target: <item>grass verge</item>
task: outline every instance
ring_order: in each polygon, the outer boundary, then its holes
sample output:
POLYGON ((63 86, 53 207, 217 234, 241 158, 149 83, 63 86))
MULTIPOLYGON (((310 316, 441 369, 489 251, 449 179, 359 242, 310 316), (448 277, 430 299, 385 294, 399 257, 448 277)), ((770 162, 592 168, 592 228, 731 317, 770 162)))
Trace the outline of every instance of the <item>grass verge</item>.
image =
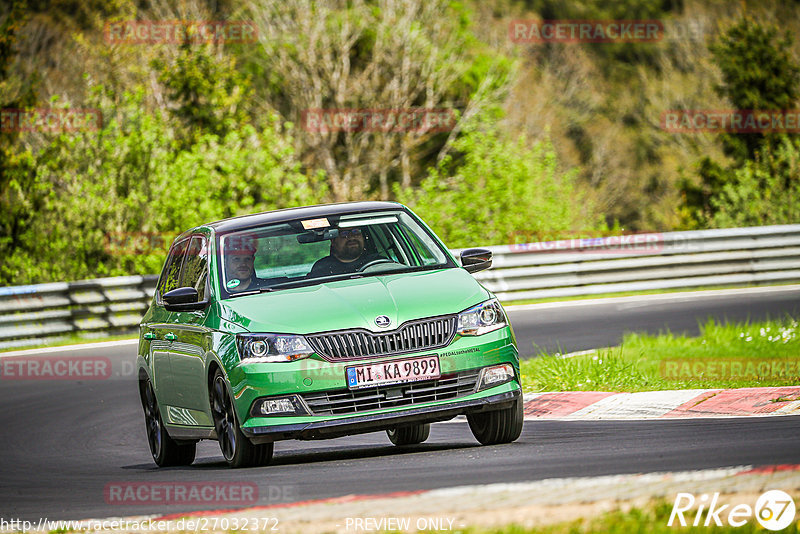
POLYGON ((796 319, 788 318, 764 322, 720 324, 710 320, 701 326, 701 335, 697 337, 678 336, 671 333, 657 335, 627 334, 620 346, 596 351, 596 353, 565 358, 557 354, 545 354, 520 362, 524 391, 641 391, 679 389, 730 388, 800 385, 800 330, 796 319))
MULTIPOLYGON (((673 504, 663 500, 656 500, 642 507, 611 511, 595 517, 537 527, 522 527, 513 525, 492 529, 469 529, 462 531, 466 534, 565 534, 602 533, 615 534, 642 533, 664 534, 677 532, 684 533, 703 533, 707 534, 734 533, 740 534, 768 532, 751 516, 745 524, 739 527, 734 527, 725 523, 726 514, 721 514, 720 519, 724 526, 703 526, 704 516, 697 527, 689 525, 681 527, 676 524, 667 526, 673 504)), ((780 532, 788 534, 797 534, 800 529, 800 522, 795 521, 780 532)), ((694 516, 687 516, 687 523, 694 521, 694 516)))

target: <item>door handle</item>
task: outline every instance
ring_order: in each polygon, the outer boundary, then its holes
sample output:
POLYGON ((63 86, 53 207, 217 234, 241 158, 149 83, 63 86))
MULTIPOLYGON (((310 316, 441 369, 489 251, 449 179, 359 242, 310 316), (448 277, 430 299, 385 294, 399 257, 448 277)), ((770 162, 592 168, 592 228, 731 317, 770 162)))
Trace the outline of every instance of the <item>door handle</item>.
POLYGON ((147 340, 154 340, 156 337, 155 333, 151 332, 146 332, 143 336, 144 339, 147 340))
POLYGON ((174 333, 170 332, 166 334, 165 333, 164 339, 168 341, 174 341, 178 338, 177 337, 174 333))

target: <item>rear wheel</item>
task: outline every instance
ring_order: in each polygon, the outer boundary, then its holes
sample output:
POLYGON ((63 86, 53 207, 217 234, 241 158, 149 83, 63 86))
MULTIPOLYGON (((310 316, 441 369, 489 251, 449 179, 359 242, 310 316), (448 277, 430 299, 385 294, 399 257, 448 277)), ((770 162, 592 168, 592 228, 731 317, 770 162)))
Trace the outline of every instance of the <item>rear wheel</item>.
POLYGON ((222 372, 218 369, 214 375, 210 400, 213 419, 221 450, 227 464, 233 468, 267 465, 272 459, 274 444, 270 443, 258 445, 253 444, 241 431, 235 412, 232 399, 228 391, 222 372))
POLYGON ((165 429, 156 397, 150 379, 140 383, 140 394, 145 416, 148 444, 155 463, 160 467, 189 465, 194 461, 196 453, 196 443, 180 444, 171 438, 165 429))
POLYGON ((521 399, 516 399, 512 407, 500 410, 471 414, 466 415, 471 430, 476 439, 483 445, 489 445, 513 442, 520 436, 523 424, 523 404, 521 399))
POLYGON ((387 430, 387 434, 390 440, 393 444, 398 446, 418 444, 423 442, 428 439, 430 432, 430 424, 428 423, 422 424, 399 427, 387 430))

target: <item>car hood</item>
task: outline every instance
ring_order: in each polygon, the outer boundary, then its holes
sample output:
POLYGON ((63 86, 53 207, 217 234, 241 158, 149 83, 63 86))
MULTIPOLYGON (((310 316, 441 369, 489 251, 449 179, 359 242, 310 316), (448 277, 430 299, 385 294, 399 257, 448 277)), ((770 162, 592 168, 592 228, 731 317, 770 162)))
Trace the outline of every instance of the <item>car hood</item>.
POLYGON ((492 295, 461 267, 441 270, 367 277, 333 282, 228 299, 220 302, 220 316, 224 319, 240 325, 251 332, 298 333, 303 334, 361 327, 376 332, 394 328, 406 321, 425 317, 456 313, 485 300, 492 295), (376 316, 388 316, 391 322, 388 328, 378 328, 375 323, 376 316))

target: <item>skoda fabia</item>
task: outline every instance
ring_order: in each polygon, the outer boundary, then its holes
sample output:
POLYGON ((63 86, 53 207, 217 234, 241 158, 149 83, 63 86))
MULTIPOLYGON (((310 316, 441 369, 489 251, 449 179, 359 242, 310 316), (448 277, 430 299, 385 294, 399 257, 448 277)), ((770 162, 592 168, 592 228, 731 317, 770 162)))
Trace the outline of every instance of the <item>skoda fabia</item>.
POLYGON ((428 227, 404 205, 387 202, 361 202, 288 209, 228 219, 196 227, 177 237, 170 249, 150 307, 141 322, 138 356, 138 381, 150 450, 158 466, 187 465, 193 462, 198 440, 217 439, 226 462, 233 467, 264 465, 271 460, 274 441, 289 439, 321 439, 384 430, 394 445, 419 444, 428 438, 431 423, 465 415, 475 438, 482 444, 508 443, 520 437, 523 419, 518 354, 512 329, 500 303, 469 274, 491 266, 491 251, 468 248, 457 261, 428 227))

